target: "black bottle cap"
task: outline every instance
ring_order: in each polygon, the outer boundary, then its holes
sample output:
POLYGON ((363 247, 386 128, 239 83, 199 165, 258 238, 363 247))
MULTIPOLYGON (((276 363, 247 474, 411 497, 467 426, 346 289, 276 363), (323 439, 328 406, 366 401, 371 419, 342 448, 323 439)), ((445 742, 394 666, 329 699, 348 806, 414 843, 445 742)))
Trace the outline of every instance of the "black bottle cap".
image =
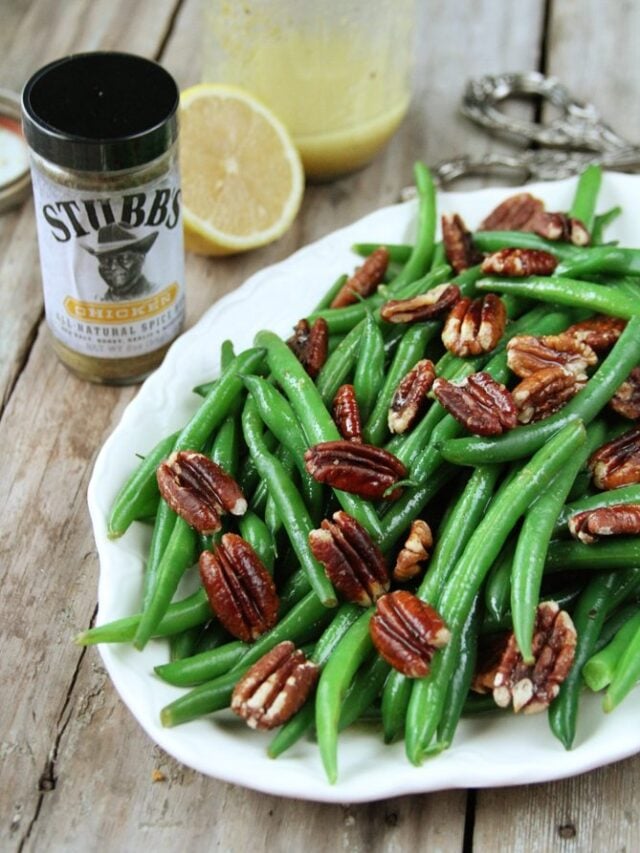
POLYGON ((114 171, 136 167, 151 162, 169 149, 177 137, 177 111, 179 103, 179 91, 173 78, 161 65, 142 57, 118 52, 94 52, 72 55, 50 63, 35 73, 26 84, 22 96, 23 130, 29 146, 43 158, 61 167, 82 171, 114 171))

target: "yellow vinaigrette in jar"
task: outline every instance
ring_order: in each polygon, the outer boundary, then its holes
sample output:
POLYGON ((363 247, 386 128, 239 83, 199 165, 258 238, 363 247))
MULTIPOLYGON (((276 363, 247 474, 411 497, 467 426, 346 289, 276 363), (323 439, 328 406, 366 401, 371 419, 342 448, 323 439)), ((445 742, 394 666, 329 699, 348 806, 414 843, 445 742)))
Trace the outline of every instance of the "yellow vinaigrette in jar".
POLYGON ((241 86, 263 101, 286 124, 301 155, 308 178, 327 179, 353 171, 369 162, 395 132, 409 107, 414 0, 378 0, 343 2, 304 3, 258 0, 243 4, 209 1, 202 77, 205 81, 230 83, 241 86))

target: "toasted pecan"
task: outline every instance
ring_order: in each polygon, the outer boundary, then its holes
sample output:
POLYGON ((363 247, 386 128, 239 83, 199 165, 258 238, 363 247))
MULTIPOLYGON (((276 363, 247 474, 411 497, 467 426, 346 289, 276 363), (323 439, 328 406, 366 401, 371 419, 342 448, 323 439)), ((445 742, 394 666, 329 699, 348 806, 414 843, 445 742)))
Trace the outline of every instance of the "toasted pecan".
POLYGON ((577 379, 574 374, 560 366, 556 366, 541 369, 531 374, 521 381, 512 391, 512 396, 518 412, 518 423, 527 424, 544 419, 558 411, 585 386, 585 382, 577 379))
POLYGON ((517 426, 517 412, 511 394, 506 387, 494 380, 488 373, 480 372, 467 377, 461 383, 452 383, 441 377, 437 378, 433 385, 433 393, 440 404, 472 433, 485 436, 498 435, 517 426))
POLYGON ((640 483, 640 427, 635 427, 603 445, 591 455, 588 465, 593 477, 594 484, 600 489, 609 490, 628 485, 640 483))
POLYGON ((385 247, 378 247, 342 286, 332 301, 330 307, 334 308, 343 307, 357 302, 359 298, 365 298, 371 295, 383 280, 389 263, 389 250, 385 247))
POLYGON ((507 343, 507 358, 509 367, 518 377, 525 378, 542 369, 550 367, 561 367, 571 373, 580 381, 587 381, 587 368, 597 364, 597 355, 589 346, 567 333, 557 335, 542 336, 522 335, 514 336, 507 343))
POLYGON ((421 359, 414 366, 403 378, 398 385, 392 398, 388 414, 388 425, 391 432, 397 434, 406 432, 413 427, 424 411, 428 402, 428 394, 433 384, 435 377, 435 369, 433 363, 427 359, 421 359))
POLYGON ((274 583, 266 568, 250 544, 236 534, 228 533, 223 535, 221 542, 211 551, 203 551, 198 561, 202 583, 212 608, 221 623, 232 635, 245 642, 251 642, 276 624, 279 602, 274 583))
POLYGON ((324 518, 319 529, 312 530, 309 535, 309 543, 312 553, 323 566, 330 581, 346 600, 366 607, 372 604, 389 589, 390 580, 384 557, 368 533, 353 517, 342 511, 337 511, 330 521, 324 518))
POLYGON ((432 657, 436 649, 441 648, 449 642, 450 633, 441 617, 432 606, 422 601, 416 596, 406 590, 396 590, 381 597, 376 604, 376 610, 370 621, 370 631, 373 642, 379 654, 394 668, 410 678, 421 678, 428 674, 432 657))
POLYGON ((307 470, 314 478, 335 488, 355 494, 368 499, 376 499, 384 497, 392 499, 399 496, 401 489, 392 489, 396 482, 406 477, 406 468, 394 455, 383 449, 370 444, 339 440, 321 443, 313 446, 306 451, 304 459, 307 470))
POLYGON ((313 689, 319 677, 319 667, 313 662, 307 659, 303 651, 296 649, 291 641, 282 641, 254 663, 238 681, 233 691, 231 701, 231 710, 246 721, 251 728, 266 730, 282 725, 300 709, 313 689))
POLYGON ((473 300, 467 297, 460 299, 453 307, 445 323, 442 334, 442 340, 447 350, 460 357, 476 356, 493 350, 504 333, 507 318, 505 306, 501 299, 493 293, 489 293, 484 296, 473 300))
POLYGON ((172 453, 158 468, 156 473, 160 493, 171 509, 183 518, 190 525, 200 533, 212 534, 221 528, 221 515, 227 511, 235 515, 243 515, 247 508, 247 502, 238 484, 223 468, 204 454, 189 449, 172 453))
POLYGON ((526 664, 517 646, 514 634, 510 636, 495 675, 493 692, 494 702, 505 709, 511 705, 516 713, 521 711, 526 714, 538 713, 546 709, 557 695, 573 664, 576 642, 576 631, 569 614, 561 610, 555 601, 541 602, 537 609, 532 649, 535 660, 534 664, 526 664))

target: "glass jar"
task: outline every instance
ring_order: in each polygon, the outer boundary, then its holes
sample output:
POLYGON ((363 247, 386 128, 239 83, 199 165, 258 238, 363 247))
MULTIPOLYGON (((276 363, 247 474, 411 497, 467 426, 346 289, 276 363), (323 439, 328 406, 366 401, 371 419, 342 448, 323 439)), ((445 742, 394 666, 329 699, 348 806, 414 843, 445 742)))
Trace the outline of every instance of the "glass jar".
POLYGON ((409 106, 415 20, 415 0, 325 0, 315 3, 308 0, 247 0, 239 4, 230 0, 206 0, 206 20, 203 55, 203 81, 234 84, 249 90, 275 112, 289 130, 301 154, 307 177, 324 180, 348 173, 368 163, 396 131, 409 106))
POLYGON ((158 64, 134 55, 110 52, 73 55, 45 66, 27 82, 22 99, 24 133, 31 150, 31 164, 46 315, 55 351, 63 363, 76 375, 95 382, 126 384, 140 381, 160 363, 169 345, 182 330, 184 319, 184 259, 177 149, 179 93, 174 79, 158 64))

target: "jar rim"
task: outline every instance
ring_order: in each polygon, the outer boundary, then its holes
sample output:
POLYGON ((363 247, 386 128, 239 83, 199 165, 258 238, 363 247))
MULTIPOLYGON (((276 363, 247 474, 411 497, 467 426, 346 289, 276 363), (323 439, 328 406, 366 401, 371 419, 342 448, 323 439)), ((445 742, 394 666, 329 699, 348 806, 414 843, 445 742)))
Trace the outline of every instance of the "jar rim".
POLYGON ((67 56, 52 62, 35 72, 25 85, 22 95, 23 132, 31 149, 44 158, 59 166, 80 171, 114 171, 144 165, 165 153, 176 141, 178 133, 177 112, 179 104, 179 90, 171 74, 158 63, 134 54, 111 51, 97 51, 67 56))

